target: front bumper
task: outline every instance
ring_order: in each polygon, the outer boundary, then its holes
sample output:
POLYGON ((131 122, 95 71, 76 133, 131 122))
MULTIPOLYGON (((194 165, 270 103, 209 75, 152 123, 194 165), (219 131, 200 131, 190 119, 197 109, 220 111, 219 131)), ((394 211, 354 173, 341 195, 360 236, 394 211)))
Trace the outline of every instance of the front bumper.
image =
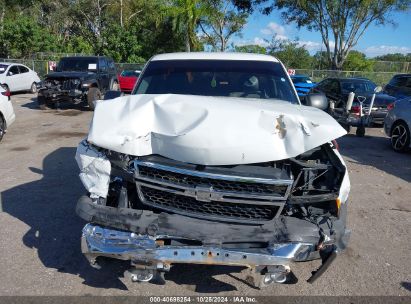
POLYGON ((47 99, 47 102, 52 102, 57 101, 63 99, 81 99, 86 96, 86 91, 84 90, 77 89, 63 90, 43 89, 39 91, 38 96, 38 97, 47 99))
POLYGON ((229 223, 212 222, 174 214, 162 213, 156 214, 148 211, 109 207, 94 204, 88 196, 83 196, 78 202, 76 210, 79 216, 94 224, 88 224, 84 227, 82 237, 82 251, 91 264, 99 267, 97 257, 106 257, 123 260, 130 261, 133 266, 147 268, 157 271, 168 270, 172 264, 184 263, 189 264, 224 265, 243 266, 248 268, 254 272, 258 272, 262 269, 290 269, 296 263, 321 258, 322 265, 308 281, 312 282, 318 278, 328 267, 335 257, 337 252, 345 249, 351 232, 345 229, 346 205, 341 211, 340 218, 333 221, 332 234, 327 223, 317 225, 303 220, 285 216, 263 225, 241 225, 229 223), (267 245, 263 248, 241 247, 230 247, 225 244, 244 243, 264 241, 267 245), (195 245, 166 245, 168 240, 183 240, 181 239, 196 241, 195 245), (319 229, 329 236, 321 240, 319 229))
POLYGON ((297 242, 283 243, 275 244, 258 252, 254 252, 250 250, 230 250, 215 246, 161 246, 156 242, 157 238, 144 235, 138 235, 134 233, 106 228, 92 224, 88 224, 83 228, 82 241, 82 252, 93 265, 97 257, 101 256, 114 258, 124 260, 130 260, 134 263, 150 261, 154 265, 160 263, 169 264, 182 263, 201 264, 228 265, 254 267, 261 265, 288 265, 294 262, 304 261, 312 259, 312 255, 316 250, 316 245, 311 243, 297 242))

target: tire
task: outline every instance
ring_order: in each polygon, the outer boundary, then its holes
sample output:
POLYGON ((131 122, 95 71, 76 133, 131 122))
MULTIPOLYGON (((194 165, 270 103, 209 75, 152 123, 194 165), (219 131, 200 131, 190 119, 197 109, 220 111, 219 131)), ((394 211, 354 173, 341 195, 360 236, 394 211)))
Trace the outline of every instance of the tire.
POLYGON ((361 126, 358 126, 356 130, 356 135, 359 137, 364 137, 365 133, 365 127, 361 126))
POLYGON ((394 151, 399 152, 403 152, 407 151, 410 144, 410 131, 408 126, 403 122, 397 122, 393 127, 391 133, 391 144, 394 151))
POLYGON ((94 110, 95 108, 95 101, 98 100, 102 99, 102 95, 100 91, 97 87, 92 87, 88 90, 87 97, 87 101, 89 106, 91 110, 94 110))
POLYGON ((37 86, 35 82, 33 82, 30 89, 30 93, 34 94, 37 93, 37 86))
POLYGON ((5 133, 6 129, 6 123, 2 115, 0 113, 0 141, 1 141, 5 133))
POLYGON ((115 91, 119 91, 120 89, 119 83, 115 80, 113 82, 112 81, 111 90, 115 91))
POLYGON ((47 99, 47 98, 42 95, 38 94, 37 98, 37 102, 40 109, 43 110, 48 110, 46 109, 51 108, 50 103, 47 99))

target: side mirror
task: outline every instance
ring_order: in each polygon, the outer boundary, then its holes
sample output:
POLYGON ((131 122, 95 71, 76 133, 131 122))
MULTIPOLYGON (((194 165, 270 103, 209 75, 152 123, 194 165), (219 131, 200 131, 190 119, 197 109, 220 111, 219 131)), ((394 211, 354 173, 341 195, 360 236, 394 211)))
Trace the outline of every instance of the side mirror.
POLYGON ((329 103, 327 98, 324 94, 320 93, 310 93, 312 94, 307 94, 305 97, 306 104, 307 106, 311 106, 322 110, 327 110, 329 106, 329 103))
POLYGON ((7 76, 13 76, 13 72, 9 71, 7 74, 7 76))
POLYGON ((120 92, 122 91, 117 91, 111 90, 109 91, 107 91, 104 96, 104 100, 114 99, 118 97, 124 96, 124 93, 120 92))
POLYGON ((377 86, 374 90, 375 93, 378 93, 382 91, 384 89, 380 86, 377 86))

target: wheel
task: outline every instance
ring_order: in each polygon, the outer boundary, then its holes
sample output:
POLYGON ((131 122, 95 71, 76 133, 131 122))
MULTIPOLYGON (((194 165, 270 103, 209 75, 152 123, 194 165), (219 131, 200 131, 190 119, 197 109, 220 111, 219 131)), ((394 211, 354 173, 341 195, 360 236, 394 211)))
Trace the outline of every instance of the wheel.
POLYGON ((30 89, 30 93, 34 94, 37 93, 37 86, 35 82, 33 82, 30 89))
POLYGON ((37 97, 37 101, 38 105, 41 110, 48 110, 46 109, 51 108, 50 101, 45 97, 41 94, 39 93, 37 97))
POLYGON ((409 146, 410 144, 410 131, 408 127, 405 123, 401 122, 395 124, 392 130, 391 135, 391 144, 394 150, 398 152, 405 152, 409 146))
POLYGON ((365 127, 361 126, 358 126, 356 130, 356 135, 359 137, 363 137, 365 134, 365 127))
POLYGON ((95 101, 102 99, 102 95, 100 91, 97 87, 92 87, 88 90, 87 97, 87 101, 89 106, 91 110, 94 110, 95 108, 95 101))
POLYGON ((2 115, 0 113, 0 141, 1 141, 5 133, 6 129, 6 123, 2 115))
POLYGON ((118 83, 115 79, 115 81, 113 81, 111 86, 111 90, 116 91, 118 91, 120 88, 118 83))

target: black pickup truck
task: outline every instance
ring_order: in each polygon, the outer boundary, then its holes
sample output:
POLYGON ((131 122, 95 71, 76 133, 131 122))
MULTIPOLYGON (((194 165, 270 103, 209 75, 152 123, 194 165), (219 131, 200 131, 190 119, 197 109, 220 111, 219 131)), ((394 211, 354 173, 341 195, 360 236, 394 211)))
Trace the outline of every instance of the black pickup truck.
POLYGON ((41 109, 45 109, 61 101, 67 101, 76 104, 86 102, 90 108, 94 109, 96 100, 102 99, 102 94, 109 90, 119 90, 116 68, 114 62, 111 58, 99 56, 79 56, 77 57, 65 57, 60 60, 55 71, 46 75, 44 81, 38 85, 38 104, 41 109))

